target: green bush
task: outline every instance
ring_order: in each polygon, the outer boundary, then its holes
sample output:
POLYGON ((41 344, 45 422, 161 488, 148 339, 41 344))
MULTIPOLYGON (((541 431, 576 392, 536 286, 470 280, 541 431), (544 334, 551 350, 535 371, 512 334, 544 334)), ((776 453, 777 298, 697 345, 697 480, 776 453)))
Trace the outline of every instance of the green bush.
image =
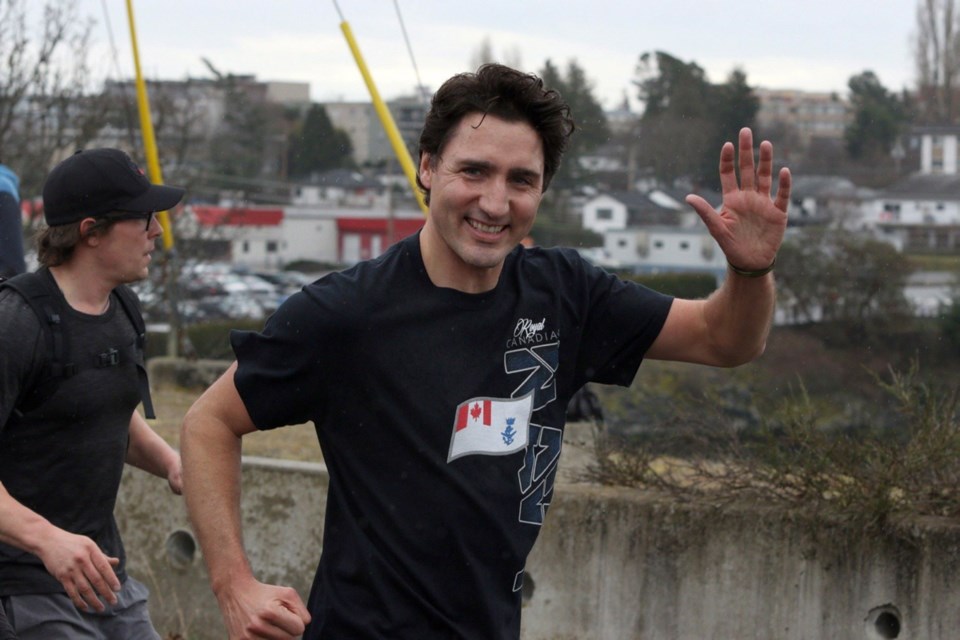
POLYGON ((717 281, 714 275, 707 273, 662 273, 660 274, 622 275, 626 279, 632 280, 659 292, 676 297, 691 299, 701 299, 707 297, 717 289, 717 281))
POLYGON ((939 319, 941 332, 953 354, 960 354, 960 294, 952 300, 951 304, 943 308, 939 319))
MULTIPOLYGON (((239 320, 224 320, 195 324, 182 329, 184 336, 181 342, 180 355, 188 358, 233 360, 234 356, 229 341, 229 334, 232 329, 260 331, 265 323, 261 320, 239 320)), ((167 355, 167 347, 168 335, 164 333, 148 333, 146 345, 146 359, 167 355)))
POLYGON ((195 357, 203 359, 223 359, 232 360, 234 355, 229 342, 229 334, 232 329, 260 331, 265 323, 261 320, 223 320, 192 325, 186 329, 187 337, 194 351, 195 357))
POLYGON ((336 271, 344 268, 344 265, 335 263, 324 262, 309 260, 299 260, 288 263, 284 268, 285 271, 299 271, 303 273, 317 273, 329 271, 336 271))

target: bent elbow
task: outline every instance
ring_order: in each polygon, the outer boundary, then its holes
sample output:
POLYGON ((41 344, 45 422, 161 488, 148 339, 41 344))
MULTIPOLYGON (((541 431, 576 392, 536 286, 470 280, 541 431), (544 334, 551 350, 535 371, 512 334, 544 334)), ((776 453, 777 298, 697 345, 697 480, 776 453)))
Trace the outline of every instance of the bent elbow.
POLYGON ((729 349, 718 353, 716 366, 727 368, 735 368, 753 362, 765 353, 766 343, 766 338, 750 345, 742 345, 735 349, 729 349))

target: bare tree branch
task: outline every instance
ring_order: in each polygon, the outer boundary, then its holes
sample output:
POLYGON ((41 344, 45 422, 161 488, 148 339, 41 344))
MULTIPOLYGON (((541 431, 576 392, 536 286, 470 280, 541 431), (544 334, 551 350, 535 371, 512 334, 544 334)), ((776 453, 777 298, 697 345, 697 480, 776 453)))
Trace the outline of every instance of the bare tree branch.
POLYGON ((98 134, 106 117, 104 106, 96 95, 90 95, 91 73, 87 60, 92 22, 80 18, 74 0, 45 0, 43 6, 23 0, 0 0, 0 157, 4 157, 20 175, 22 192, 28 196, 38 193, 44 177, 52 162, 91 140, 98 134))

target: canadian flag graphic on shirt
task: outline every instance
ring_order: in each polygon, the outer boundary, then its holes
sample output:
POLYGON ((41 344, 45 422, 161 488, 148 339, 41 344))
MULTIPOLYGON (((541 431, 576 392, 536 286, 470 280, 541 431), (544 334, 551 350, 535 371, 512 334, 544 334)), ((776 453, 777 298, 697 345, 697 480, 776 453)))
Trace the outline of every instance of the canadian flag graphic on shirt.
POLYGON ((533 393, 519 399, 474 398, 458 405, 456 413, 448 458, 448 462, 462 456, 472 454, 503 455, 523 450, 528 443, 529 425, 533 402, 533 393))

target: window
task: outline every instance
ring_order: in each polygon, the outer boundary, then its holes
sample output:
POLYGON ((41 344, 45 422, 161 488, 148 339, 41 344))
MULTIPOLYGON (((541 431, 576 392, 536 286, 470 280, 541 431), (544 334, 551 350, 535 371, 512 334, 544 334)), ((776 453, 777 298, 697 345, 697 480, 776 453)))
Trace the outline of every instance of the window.
POLYGON ((609 208, 602 208, 596 210, 596 219, 599 221, 609 221, 613 219, 613 210, 609 208))
POLYGON ((663 249, 664 245, 663 241, 659 240, 655 240, 653 244, 655 245, 653 246, 658 249, 663 249))
POLYGON ((691 247, 688 241, 681 241, 679 244, 680 249, 683 250, 687 250, 691 247))
POLYGON ((278 249, 278 245, 276 241, 266 241, 266 253, 275 253, 278 249))
POLYGON ((627 247, 627 240, 625 239, 619 239, 617 243, 619 248, 620 247, 622 248, 627 247))
POLYGON ((242 246, 242 252, 245 253, 249 253, 250 248, 249 245, 249 241, 243 241, 242 246))
POLYGON ((934 173, 942 173, 944 166, 944 142, 945 138, 938 136, 934 136, 932 141, 931 158, 931 171, 934 173))

